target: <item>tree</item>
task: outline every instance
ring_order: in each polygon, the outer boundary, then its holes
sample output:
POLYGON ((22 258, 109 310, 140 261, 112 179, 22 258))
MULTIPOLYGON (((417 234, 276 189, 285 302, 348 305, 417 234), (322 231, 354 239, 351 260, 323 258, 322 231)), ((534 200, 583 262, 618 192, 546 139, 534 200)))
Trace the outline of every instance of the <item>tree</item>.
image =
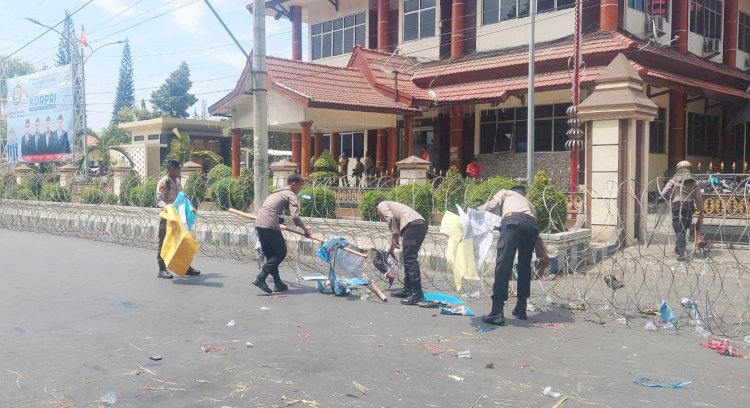
POLYGON ((185 118, 189 117, 187 110, 198 101, 195 95, 189 93, 192 83, 189 78, 190 74, 188 64, 183 61, 177 70, 171 73, 159 89, 158 89, 151 94, 151 102, 155 109, 160 111, 167 115, 172 117, 185 118))
POLYGON ((66 9, 65 13, 66 17, 63 23, 62 33, 58 47, 57 59, 55 65, 57 66, 61 66, 69 64, 73 61, 73 57, 78 54, 73 49, 77 43, 77 39, 75 31, 74 24, 71 14, 66 9))
POLYGON ((196 160, 200 162, 204 165, 211 165, 223 163, 223 158, 214 152, 209 150, 195 151, 192 150, 190 135, 186 132, 180 132, 176 127, 172 130, 176 137, 172 142, 170 148, 170 153, 166 156, 165 160, 176 160, 181 163, 185 163, 192 160, 196 160))
POLYGON ((100 174, 108 174, 111 170, 111 152, 116 151, 123 155, 132 167, 134 163, 132 159, 122 146, 130 142, 130 135, 126 132, 115 125, 111 125, 100 131, 98 135, 91 133, 89 134, 96 139, 97 145, 90 148, 89 153, 96 158, 99 164, 100 174))
POLYGON ((118 113, 124 108, 135 109, 135 96, 132 58, 129 43, 127 40, 122 53, 118 83, 111 121, 113 125, 119 123, 118 113))

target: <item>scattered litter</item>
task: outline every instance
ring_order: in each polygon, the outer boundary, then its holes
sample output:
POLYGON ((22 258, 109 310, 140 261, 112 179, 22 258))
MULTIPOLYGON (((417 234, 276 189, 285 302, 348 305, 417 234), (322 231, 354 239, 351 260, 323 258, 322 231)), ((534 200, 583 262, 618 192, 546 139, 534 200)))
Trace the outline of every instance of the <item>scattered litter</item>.
POLYGON ((546 396, 555 398, 559 398, 561 395, 561 393, 554 390, 550 386, 546 386, 543 391, 543 395, 546 396))
POLYGON ((534 304, 530 303, 528 303, 526 308, 527 312, 536 312, 538 310, 536 306, 534 304))
POLYGON ((659 310, 655 307, 648 307, 641 312, 643 314, 650 315, 659 316, 659 310))
POLYGON ((550 274, 543 277, 544 282, 545 281, 553 281, 557 279, 559 275, 557 274, 550 274))
POLYGON ((562 323, 554 323, 550 322, 545 324, 545 327, 555 329, 561 329, 565 327, 566 326, 562 323))
POLYGON ((657 327, 654 323, 653 321, 649 320, 646 324, 644 328, 645 330, 650 331, 657 331, 657 327))
POLYGON ((563 396, 556 404, 551 407, 552 408, 559 408, 565 401, 569 399, 569 396, 563 396))
POLYGON ((570 302, 566 305, 562 305, 564 307, 571 310, 585 311, 586 310, 585 303, 581 301, 573 301, 575 302, 570 302))
POLYGON ((474 312, 466 306, 461 305, 454 308, 451 308, 440 306, 441 314, 452 315, 475 316, 474 312))
POLYGON ((289 406, 299 404, 301 404, 312 407, 318 407, 319 403, 317 401, 313 400, 295 399, 291 399, 287 397, 284 395, 282 395, 281 400, 284 402, 285 406, 289 406))
POLYGON ((750 344, 750 335, 748 335, 744 337, 744 340, 745 342, 750 344))
POLYGON ((162 357, 160 356, 153 356, 149 357, 151 360, 156 361, 161 361, 162 359, 162 357))
POLYGON ((454 375, 447 376, 453 379, 458 382, 464 382, 464 378, 454 375))
POLYGON ((724 339, 712 339, 707 341, 699 343, 702 346, 711 349, 716 350, 720 354, 726 356, 746 358, 747 360, 750 356, 746 356, 741 350, 734 346, 730 340, 724 339))
POLYGON ((425 343, 421 346, 429 352, 434 355, 438 355, 445 356, 450 355, 455 353, 455 350, 446 347, 436 343, 425 343))
POLYGON ((680 302, 681 305, 688 315, 689 319, 697 324, 703 319, 700 309, 695 301, 691 299, 687 298, 683 298, 680 302))
POLYGON ((433 308, 448 307, 452 306, 449 303, 432 301, 428 300, 417 305, 420 307, 425 308, 433 308))
POLYGON ((677 323, 677 318, 671 309, 667 304, 666 300, 663 300, 659 308, 660 316, 663 321, 675 324, 677 323))
POLYGON ((301 339, 307 339, 311 337, 311 334, 308 332, 303 330, 298 333, 298 337, 301 339))
POLYGON ((498 326, 494 326, 479 327, 477 330, 478 331, 481 333, 485 333, 490 332, 497 329, 498 326))
POLYGON ((439 302, 451 304, 464 304, 464 301, 456 297, 442 293, 438 292, 429 292, 424 294, 425 300, 429 302, 439 302))
POLYGON ((473 299, 480 299, 481 297, 481 295, 480 291, 476 291, 472 293, 467 295, 466 296, 473 299))
POLYGON ((670 329, 675 328, 675 327, 674 323, 670 322, 667 322, 666 324, 661 327, 664 329, 670 329))
POLYGON ((683 388, 687 385, 692 383, 692 381, 671 382, 663 380, 653 380, 644 377, 634 381, 635 384, 646 387, 655 388, 669 388, 678 389, 683 388))
POLYGON ((201 346, 201 349, 202 353, 211 353, 222 352, 226 351, 226 348, 213 346, 201 346))
POLYGON ((455 355, 460 359, 469 359, 473 358, 471 356, 470 350, 467 350, 459 352, 455 355))
POLYGON ((228 327, 232 327, 236 325, 234 324, 236 324, 234 320, 230 320, 227 324, 228 327))
POLYGON ((487 363, 485 366, 486 369, 493 369, 495 368, 494 363, 487 363))
POLYGON ((264 311, 268 311, 272 310, 268 307, 263 306, 263 307, 260 308, 260 310, 264 311))
POLYGON ((358 383, 354 381, 352 381, 352 384, 359 389, 359 390, 362 394, 367 395, 367 391, 371 391, 371 390, 358 383))
POLYGON ((250 342, 246 342, 245 344, 247 348, 251 348, 255 346, 252 345, 254 344, 250 342))
POLYGON ((100 398, 100 401, 107 406, 111 406, 116 404, 118 399, 118 394, 114 392, 110 392, 100 398))
POLYGON ((617 322, 621 324, 626 325, 628 324, 627 318, 625 317, 621 317, 617 319, 617 322))
POLYGON ((288 295, 280 294, 275 294, 277 295, 272 295, 271 294, 270 299, 277 299, 284 298, 288 297, 288 295))
POLYGON ((612 275, 609 275, 604 277, 604 279, 608 287, 616 291, 617 290, 625 286, 622 282, 619 281, 616 277, 612 275))

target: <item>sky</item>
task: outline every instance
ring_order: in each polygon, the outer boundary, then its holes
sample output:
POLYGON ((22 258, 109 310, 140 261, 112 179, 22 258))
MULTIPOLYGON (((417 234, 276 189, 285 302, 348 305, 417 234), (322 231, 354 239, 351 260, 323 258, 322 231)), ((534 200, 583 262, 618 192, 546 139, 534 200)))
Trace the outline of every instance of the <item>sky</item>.
MULTIPOLYGON (((95 0, 73 16, 77 36, 84 25, 90 48, 84 52, 89 56, 85 66, 88 127, 96 131, 108 125, 111 115, 118 79, 123 44, 105 45, 120 40, 129 40, 132 54, 137 105, 143 97, 148 102, 151 94, 185 60, 190 69, 193 86, 190 92, 195 94, 198 101, 189 111, 201 113, 203 100, 208 107, 233 89, 244 67, 244 56, 211 12, 203 0, 95 0)), ((83 0, 0 0, 0 54, 10 54, 46 30, 25 19, 29 17, 51 26, 65 18, 65 10, 72 12, 88 2, 83 0)), ((252 48, 252 15, 245 7, 248 0, 210 0, 213 6, 248 53, 252 48)), ((14 55, 31 62, 39 69, 54 66, 60 36, 54 32, 49 32, 14 55)), ((266 17, 267 55, 291 58, 291 24, 288 20, 266 17)))

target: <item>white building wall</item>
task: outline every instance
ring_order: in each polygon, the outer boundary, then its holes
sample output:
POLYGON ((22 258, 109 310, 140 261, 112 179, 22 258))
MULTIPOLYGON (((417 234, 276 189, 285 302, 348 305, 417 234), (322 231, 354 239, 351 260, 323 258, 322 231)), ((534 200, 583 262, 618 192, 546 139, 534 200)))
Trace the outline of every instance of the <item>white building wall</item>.
POLYGON ((320 5, 312 6, 307 9, 308 16, 307 29, 307 42, 308 48, 306 54, 308 61, 328 65, 342 67, 346 66, 351 56, 351 51, 338 56, 331 57, 312 60, 312 48, 309 41, 312 37, 312 25, 342 17, 365 12, 366 16, 365 41, 364 47, 373 47, 369 43, 369 34, 370 24, 377 24, 377 21, 370 21, 368 13, 369 9, 369 5, 367 1, 339 1, 339 9, 338 11, 327 1, 319 1, 320 5))
MULTIPOLYGON (((482 1, 478 1, 476 51, 486 51, 528 44, 530 19, 528 17, 495 23, 483 26, 481 21, 482 9, 482 1)), ((566 9, 553 12, 538 14, 536 18, 535 42, 544 42, 553 40, 574 34, 574 9, 566 9)))
POLYGON ((432 37, 404 42, 404 31, 403 26, 404 18, 403 14, 404 10, 403 5, 403 1, 399 1, 399 25, 398 29, 399 49, 400 53, 412 57, 435 60, 439 59, 440 55, 440 33, 441 29, 440 20, 441 10, 440 5, 440 1, 436 1, 435 24, 435 35, 432 37))

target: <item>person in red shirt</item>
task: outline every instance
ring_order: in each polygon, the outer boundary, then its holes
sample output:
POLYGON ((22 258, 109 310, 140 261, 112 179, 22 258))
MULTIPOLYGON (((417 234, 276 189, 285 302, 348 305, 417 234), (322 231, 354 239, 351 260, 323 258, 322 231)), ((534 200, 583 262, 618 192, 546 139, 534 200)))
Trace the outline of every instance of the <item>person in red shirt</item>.
POLYGON ((421 159, 428 161, 430 160, 430 155, 426 147, 422 147, 421 155, 421 159))
POLYGON ((474 157, 471 162, 467 165, 466 172, 467 176, 472 179, 477 180, 481 180, 481 174, 483 169, 477 157, 474 157))

